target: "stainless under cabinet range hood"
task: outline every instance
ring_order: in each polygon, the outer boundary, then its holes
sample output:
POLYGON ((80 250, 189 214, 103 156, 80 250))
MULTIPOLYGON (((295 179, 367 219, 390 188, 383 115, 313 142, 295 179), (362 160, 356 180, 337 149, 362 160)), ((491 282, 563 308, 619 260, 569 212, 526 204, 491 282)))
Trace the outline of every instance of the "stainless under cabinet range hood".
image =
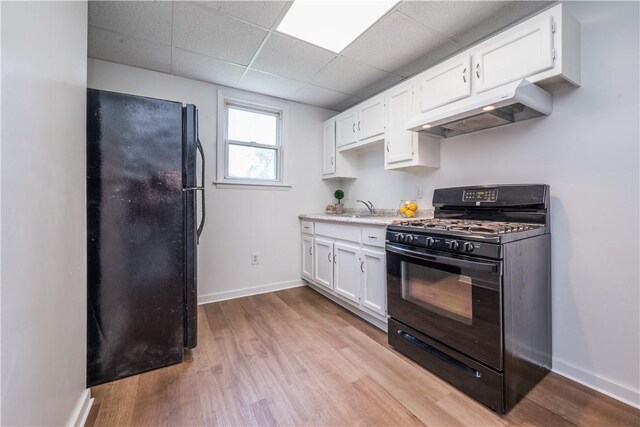
POLYGON ((439 107, 420 115, 407 123, 406 128, 411 131, 427 133, 436 137, 445 138, 456 136, 550 114, 552 110, 552 95, 538 86, 526 80, 521 80, 439 107))

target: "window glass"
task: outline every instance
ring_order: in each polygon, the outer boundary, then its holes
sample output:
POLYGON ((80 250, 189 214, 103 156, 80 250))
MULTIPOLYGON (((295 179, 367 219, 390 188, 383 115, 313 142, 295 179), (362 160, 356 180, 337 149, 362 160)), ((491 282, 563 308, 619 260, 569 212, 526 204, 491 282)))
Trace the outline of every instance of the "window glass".
POLYGON ((228 109, 228 139, 232 141, 251 142, 259 144, 275 146, 277 143, 277 116, 272 114, 262 113, 230 107, 228 109))
POLYGON ((228 174, 230 178, 260 179, 263 180, 277 180, 276 150, 272 149, 248 146, 241 145, 229 144, 228 151, 228 174))

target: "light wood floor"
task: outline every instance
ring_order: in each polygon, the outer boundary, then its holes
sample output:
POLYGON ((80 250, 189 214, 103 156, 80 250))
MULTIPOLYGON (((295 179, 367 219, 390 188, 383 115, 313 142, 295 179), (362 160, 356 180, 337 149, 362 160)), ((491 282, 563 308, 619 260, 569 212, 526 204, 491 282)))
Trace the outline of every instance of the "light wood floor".
POLYGON ((386 335, 308 288, 304 287, 206 305, 199 307, 199 342, 192 361, 91 388, 95 401, 86 426, 124 425, 199 425, 341 425, 429 425, 452 426, 462 425, 485 426, 520 425, 562 426, 575 425, 612 426, 617 425, 640 426, 640 411, 630 407, 555 374, 550 374, 519 404, 506 416, 500 416, 460 392, 392 349, 386 342, 386 335))

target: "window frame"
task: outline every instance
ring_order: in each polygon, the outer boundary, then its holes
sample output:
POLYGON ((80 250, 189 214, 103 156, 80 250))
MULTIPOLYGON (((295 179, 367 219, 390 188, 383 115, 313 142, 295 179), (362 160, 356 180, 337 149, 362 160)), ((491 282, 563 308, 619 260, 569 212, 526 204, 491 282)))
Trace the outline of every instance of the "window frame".
POLYGON ((286 156, 285 143, 287 139, 287 128, 288 104, 282 103, 265 96, 237 91, 218 89, 218 113, 217 164, 216 185, 220 188, 244 188, 283 189, 290 188, 286 181, 286 156), (228 136, 228 116, 229 108, 233 108, 263 114, 276 116, 276 145, 270 145, 253 142, 230 140, 228 136), (229 177, 229 145, 252 147, 267 149, 276 151, 276 179, 262 179, 235 177, 229 177))

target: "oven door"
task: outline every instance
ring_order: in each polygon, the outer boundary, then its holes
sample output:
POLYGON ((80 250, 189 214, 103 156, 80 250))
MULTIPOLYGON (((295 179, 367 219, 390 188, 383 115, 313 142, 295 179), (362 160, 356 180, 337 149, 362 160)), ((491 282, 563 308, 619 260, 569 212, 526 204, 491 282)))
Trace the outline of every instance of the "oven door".
POLYGON ((480 362, 502 371, 502 298, 501 261, 475 259, 458 255, 392 243, 386 243, 387 259, 388 312, 390 317, 480 362))

